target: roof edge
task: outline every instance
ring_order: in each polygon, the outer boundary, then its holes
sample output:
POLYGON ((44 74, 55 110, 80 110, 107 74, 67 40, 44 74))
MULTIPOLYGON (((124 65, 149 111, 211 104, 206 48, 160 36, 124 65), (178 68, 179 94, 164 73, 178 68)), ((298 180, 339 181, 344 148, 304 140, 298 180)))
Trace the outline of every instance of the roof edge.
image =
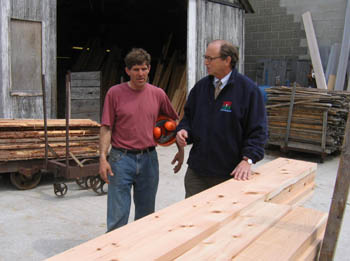
POLYGON ((250 0, 239 0, 240 3, 244 8, 247 14, 248 13, 255 13, 255 12, 252 6, 249 1, 250 0))

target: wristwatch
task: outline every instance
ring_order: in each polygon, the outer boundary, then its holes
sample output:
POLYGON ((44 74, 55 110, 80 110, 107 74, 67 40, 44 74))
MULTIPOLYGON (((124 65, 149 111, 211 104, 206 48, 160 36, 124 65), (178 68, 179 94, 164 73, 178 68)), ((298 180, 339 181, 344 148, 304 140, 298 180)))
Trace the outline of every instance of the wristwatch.
POLYGON ((247 161, 248 164, 251 165, 253 164, 253 161, 249 158, 245 156, 243 156, 243 160, 247 161))

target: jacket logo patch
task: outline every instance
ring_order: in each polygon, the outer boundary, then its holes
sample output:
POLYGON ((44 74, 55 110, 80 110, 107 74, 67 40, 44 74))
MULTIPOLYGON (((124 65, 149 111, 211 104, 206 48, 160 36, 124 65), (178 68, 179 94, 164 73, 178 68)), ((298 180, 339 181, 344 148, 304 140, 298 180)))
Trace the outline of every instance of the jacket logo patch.
POLYGON ((224 101, 220 110, 220 111, 231 112, 232 112, 231 108, 232 102, 230 101, 224 101))

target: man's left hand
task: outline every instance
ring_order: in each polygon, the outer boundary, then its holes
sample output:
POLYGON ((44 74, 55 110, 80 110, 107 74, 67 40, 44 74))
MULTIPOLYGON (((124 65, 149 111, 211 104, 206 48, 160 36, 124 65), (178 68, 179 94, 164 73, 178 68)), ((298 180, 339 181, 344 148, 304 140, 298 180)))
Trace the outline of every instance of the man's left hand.
POLYGON ((175 174, 176 173, 180 170, 184 160, 184 150, 182 149, 183 150, 179 150, 175 155, 171 163, 172 164, 174 165, 177 161, 177 163, 174 167, 173 169, 175 174))
POLYGON ((234 177, 234 179, 239 180, 249 180, 251 176, 251 166, 247 161, 243 160, 242 160, 231 173, 230 175, 234 177))

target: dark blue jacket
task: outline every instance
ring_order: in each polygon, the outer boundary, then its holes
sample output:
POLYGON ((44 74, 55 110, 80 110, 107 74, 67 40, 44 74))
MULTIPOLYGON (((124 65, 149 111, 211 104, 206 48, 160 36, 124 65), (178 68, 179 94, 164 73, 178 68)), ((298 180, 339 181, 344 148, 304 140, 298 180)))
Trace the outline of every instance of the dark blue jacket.
POLYGON ((213 76, 207 76, 198 81, 191 91, 185 106, 185 111, 184 116, 176 130, 186 129, 189 135, 188 144, 193 143, 187 163, 197 174, 207 176, 228 176, 245 155, 255 163, 264 157, 264 147, 267 137, 267 129, 266 112, 262 93, 255 84, 247 77, 239 73, 234 68, 227 84, 221 91, 217 99, 214 101, 214 93, 213 76))

